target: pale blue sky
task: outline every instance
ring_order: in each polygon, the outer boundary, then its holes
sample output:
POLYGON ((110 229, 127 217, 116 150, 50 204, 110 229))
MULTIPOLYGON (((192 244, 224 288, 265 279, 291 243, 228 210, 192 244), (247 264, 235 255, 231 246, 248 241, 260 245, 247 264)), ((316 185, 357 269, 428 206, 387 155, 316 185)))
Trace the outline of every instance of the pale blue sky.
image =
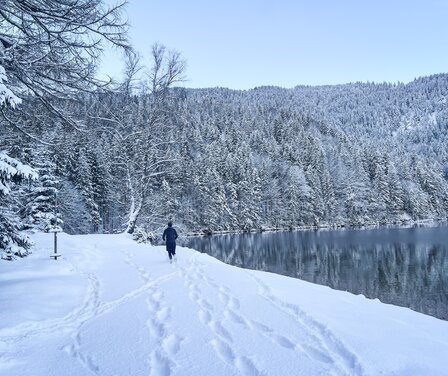
MULTIPOLYGON (((159 42, 172 49, 178 50, 187 61, 187 81, 184 86, 197 88, 221 86, 236 89, 247 89, 268 84, 290 88, 301 84, 312 85, 333 84, 359 81, 390 82, 408 82, 419 76, 448 72, 448 0, 371 0, 207 0, 129 0, 127 15, 131 27, 130 35, 135 48, 145 57, 149 56, 151 45, 155 42, 159 42)), ((104 71, 116 77, 122 66, 108 54, 105 59, 104 71)))

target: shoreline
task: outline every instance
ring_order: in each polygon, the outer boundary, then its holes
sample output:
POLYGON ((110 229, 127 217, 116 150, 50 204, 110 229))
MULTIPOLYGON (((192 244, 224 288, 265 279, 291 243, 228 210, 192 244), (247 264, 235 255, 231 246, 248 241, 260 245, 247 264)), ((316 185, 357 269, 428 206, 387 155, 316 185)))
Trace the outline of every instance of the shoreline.
POLYGON ((318 231, 325 230, 323 231, 338 230, 364 230, 380 228, 400 228, 423 227, 435 227, 448 222, 448 218, 440 218, 436 219, 427 219, 407 221, 398 221, 383 223, 369 223, 362 225, 331 224, 317 225, 297 226, 260 228, 233 230, 214 230, 204 229, 191 232, 184 234, 185 237, 203 237, 217 235, 255 234, 257 233, 272 232, 312 231, 318 231))

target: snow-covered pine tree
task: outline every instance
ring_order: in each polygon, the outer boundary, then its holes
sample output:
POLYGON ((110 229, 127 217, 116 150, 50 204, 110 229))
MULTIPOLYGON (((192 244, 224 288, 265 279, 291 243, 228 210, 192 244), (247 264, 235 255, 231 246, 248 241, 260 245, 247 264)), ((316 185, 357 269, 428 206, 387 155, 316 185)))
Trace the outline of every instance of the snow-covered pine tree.
POLYGON ((277 177, 278 168, 269 160, 266 160, 262 162, 259 174, 260 178, 261 200, 261 222, 264 227, 280 227, 280 222, 282 210, 282 201, 280 183, 277 177))
POLYGON ((165 221, 174 219, 178 208, 178 204, 176 196, 170 186, 168 182, 163 178, 161 185, 160 190, 157 195, 160 197, 160 219, 165 221))
POLYGON ((26 255, 29 245, 27 237, 19 233, 21 225, 15 211, 11 209, 12 205, 11 190, 12 185, 18 183, 24 179, 37 179, 37 172, 28 166, 24 165, 17 160, 8 156, 5 151, 0 151, 0 202, 2 203, 0 207, 0 251, 6 254, 3 258, 11 259, 13 255, 20 256, 26 255))
POLYGON ((392 162, 389 162, 387 169, 388 173, 387 176, 387 180, 389 196, 386 201, 388 209, 388 214, 394 219, 400 219, 400 217, 404 212, 404 204, 403 199, 404 193, 402 185, 397 170, 392 162))
MULTIPOLYGON (((6 152, 0 150, 0 252, 5 252, 7 259, 11 259, 13 255, 22 256, 26 254, 29 244, 25 236, 19 234, 20 224, 15 211, 11 210, 11 184, 17 183, 24 179, 36 179, 37 175, 36 171, 16 159, 9 157, 6 152)), ((6 86, 7 78, 6 73, 4 68, 0 63, 0 107, 5 108, 9 106, 14 108, 22 101, 6 86)))
POLYGON ((286 205, 288 218, 283 219, 288 226, 308 225, 312 224, 313 216, 313 210, 311 198, 312 196, 312 190, 308 184, 303 170, 300 166, 295 165, 290 167, 286 173, 285 182, 285 189, 283 197, 286 205))
POLYGON ((90 151, 85 148, 86 147, 81 146, 78 151, 78 159, 75 171, 74 181, 77 188, 81 192, 89 212, 88 218, 88 222, 90 222, 91 230, 88 232, 95 232, 98 230, 100 223, 100 217, 97 204, 94 199, 94 192, 93 183, 94 177, 92 171, 90 156, 90 151))
POLYGON ((30 186, 29 192, 26 196, 26 203, 20 214, 22 216, 25 228, 32 228, 47 232, 56 229, 60 230, 63 222, 58 209, 58 193, 60 183, 55 172, 56 166, 51 160, 50 156, 46 153, 38 159, 42 160, 34 164, 39 174, 39 179, 34 182, 30 186))

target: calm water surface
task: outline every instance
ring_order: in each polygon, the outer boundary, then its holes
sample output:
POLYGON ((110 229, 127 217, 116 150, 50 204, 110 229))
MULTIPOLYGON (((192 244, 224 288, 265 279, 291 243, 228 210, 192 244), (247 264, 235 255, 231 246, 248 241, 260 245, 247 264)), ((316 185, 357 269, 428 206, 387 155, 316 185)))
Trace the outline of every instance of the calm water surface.
POLYGON ((329 286, 335 289, 349 291, 355 294, 363 294, 370 298, 379 298, 382 302, 409 307, 414 310, 443 319, 448 321, 448 225, 434 227, 392 228, 361 230, 329 230, 294 232, 279 232, 248 234, 216 235, 207 237, 196 237, 189 240, 189 247, 211 255, 227 263, 245 268, 268 271, 298 278, 315 283, 329 286))

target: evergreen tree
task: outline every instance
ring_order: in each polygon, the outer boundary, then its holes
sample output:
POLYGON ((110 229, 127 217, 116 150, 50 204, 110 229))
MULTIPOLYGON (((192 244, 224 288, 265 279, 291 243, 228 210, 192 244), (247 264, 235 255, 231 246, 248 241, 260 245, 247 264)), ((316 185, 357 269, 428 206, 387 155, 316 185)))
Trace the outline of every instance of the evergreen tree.
POLYGON ((5 258, 10 259, 14 255, 21 256, 26 255, 29 245, 27 238, 19 233, 21 226, 19 219, 12 208, 11 195, 12 186, 24 179, 36 180, 38 176, 37 172, 15 159, 8 156, 4 151, 0 151, 0 201, 3 205, 0 208, 0 251, 5 252, 5 258))
POLYGON ((57 201, 59 182, 55 175, 55 164, 51 162, 49 155, 43 155, 42 162, 35 162, 35 168, 39 175, 39 179, 31 184, 31 188, 26 196, 27 201, 24 207, 21 211, 21 215, 24 220, 25 227, 32 228, 47 232, 53 229, 60 229, 63 223, 58 212, 57 201))

